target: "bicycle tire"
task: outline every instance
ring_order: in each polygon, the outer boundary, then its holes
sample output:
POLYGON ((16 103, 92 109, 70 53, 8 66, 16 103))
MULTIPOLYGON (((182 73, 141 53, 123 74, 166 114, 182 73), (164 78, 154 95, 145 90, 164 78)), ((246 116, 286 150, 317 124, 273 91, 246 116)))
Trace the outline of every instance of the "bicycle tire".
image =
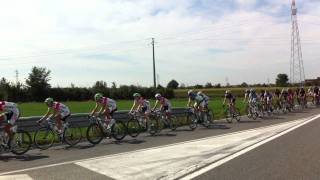
POLYGON ((16 135, 22 134, 22 138, 20 136, 20 140, 22 139, 22 143, 21 142, 18 141, 18 144, 17 141, 16 139, 14 143, 19 145, 19 148, 22 144, 23 143, 24 144, 27 146, 23 147, 22 151, 19 151, 19 150, 12 147, 12 140, 14 139, 10 138, 8 143, 12 153, 16 155, 22 155, 29 151, 32 145, 32 139, 30 134, 26 131, 22 130, 18 130, 17 133, 14 134, 13 138, 15 139, 16 135), (26 140, 28 141, 25 141, 26 140))
POLYGON ((123 139, 124 139, 127 134, 126 132, 127 130, 125 129, 127 129, 125 124, 121 121, 117 121, 112 125, 111 129, 112 135, 112 137, 115 139, 119 141, 123 139))
POLYGON ((73 146, 77 144, 81 141, 82 137, 82 132, 80 127, 76 127, 70 128, 69 127, 65 129, 63 134, 63 138, 64 142, 67 142, 65 143, 71 146, 73 146))
POLYGON ((56 135, 53 130, 49 129, 46 127, 41 127, 35 132, 34 139, 34 143, 36 147, 42 150, 46 150, 53 146, 56 135))
POLYGON ((150 118, 147 124, 149 134, 153 136, 159 131, 158 128, 159 120, 154 118, 150 118))
POLYGON ((175 131, 178 127, 178 120, 176 116, 172 115, 171 116, 169 120, 170 125, 170 129, 173 131, 175 131))
POLYGON ((95 145, 100 143, 104 137, 104 133, 102 128, 99 124, 95 123, 91 123, 87 129, 86 135, 87 139, 91 144, 95 145), (92 133, 98 138, 94 139, 93 139, 90 133, 91 133, 91 130, 93 130, 92 133))
POLYGON ((127 122, 126 126, 128 135, 134 138, 138 136, 139 135, 141 131, 141 127, 139 121, 135 119, 131 119, 127 122))

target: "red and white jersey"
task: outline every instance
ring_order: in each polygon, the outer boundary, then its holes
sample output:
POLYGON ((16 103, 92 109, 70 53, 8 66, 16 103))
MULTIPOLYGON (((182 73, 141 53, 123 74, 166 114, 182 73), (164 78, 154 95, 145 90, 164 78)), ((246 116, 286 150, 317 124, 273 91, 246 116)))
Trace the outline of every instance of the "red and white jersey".
POLYGON ((70 114, 70 112, 69 108, 65 105, 59 102, 54 102, 52 107, 51 108, 56 111, 60 113, 62 116, 66 116, 70 114))
POLYGON ((135 100, 135 103, 143 107, 149 107, 150 106, 150 102, 145 99, 142 97, 137 100, 135 100))
POLYGON ((4 101, 0 101, 0 111, 8 112, 9 111, 14 111, 19 108, 17 106, 15 103, 11 102, 4 101))
POLYGON ((116 109, 117 105, 116 107, 116 101, 110 98, 104 97, 103 97, 100 103, 103 105, 105 105, 114 109, 116 109))
POLYGON ((167 98, 161 97, 161 100, 160 98, 159 103, 163 106, 169 106, 170 108, 171 104, 170 102, 167 98))

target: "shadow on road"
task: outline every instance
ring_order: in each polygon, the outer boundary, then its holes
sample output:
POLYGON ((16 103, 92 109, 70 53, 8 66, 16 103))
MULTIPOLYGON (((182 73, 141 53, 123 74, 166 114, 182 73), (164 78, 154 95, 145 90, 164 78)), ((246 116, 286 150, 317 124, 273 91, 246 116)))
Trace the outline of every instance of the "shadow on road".
POLYGON ((47 158, 49 158, 49 156, 41 155, 22 155, 18 156, 14 155, 3 155, 5 156, 0 156, 0 161, 8 162, 8 161, 12 160, 27 161, 31 161, 47 158))

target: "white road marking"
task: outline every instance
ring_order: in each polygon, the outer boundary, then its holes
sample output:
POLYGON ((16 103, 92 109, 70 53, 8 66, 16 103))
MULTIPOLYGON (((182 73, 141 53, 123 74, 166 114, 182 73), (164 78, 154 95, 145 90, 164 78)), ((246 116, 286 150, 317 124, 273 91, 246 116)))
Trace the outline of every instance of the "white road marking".
POLYGON ((233 154, 227 157, 217 161, 212 164, 190 174, 180 179, 183 180, 187 180, 192 179, 213 169, 231 160, 248 152, 260 146, 277 138, 294 130, 316 119, 320 117, 318 116, 292 127, 276 135, 259 142, 255 144, 233 154))
MULTIPOLYGON (((160 148, 156 148, 123 154, 115 156, 107 156, 95 159, 78 162, 76 164, 90 170, 110 177, 116 179, 173 179, 180 178, 195 171, 220 160, 227 157, 240 151, 242 154, 251 150, 273 139, 291 131, 299 127, 320 117, 320 115, 313 118, 305 119, 283 123, 273 126, 257 129, 253 129, 237 133, 216 137, 212 137, 195 141, 168 146, 160 148), (247 149, 247 151, 243 151, 241 150, 247 149)), ((184 179, 188 179, 193 176, 188 176, 184 179)), ((195 177, 200 174, 193 173, 195 177)))
POLYGON ((33 180, 31 177, 26 174, 21 174, 19 175, 12 175, 0 176, 0 180, 33 180))

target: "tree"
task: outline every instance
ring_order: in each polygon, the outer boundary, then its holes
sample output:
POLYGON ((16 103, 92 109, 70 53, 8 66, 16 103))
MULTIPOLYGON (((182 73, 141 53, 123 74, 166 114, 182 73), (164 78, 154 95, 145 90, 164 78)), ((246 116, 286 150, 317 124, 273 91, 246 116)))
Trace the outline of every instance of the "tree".
POLYGON ((172 80, 168 83, 167 88, 176 89, 178 88, 179 84, 176 80, 172 80))
POLYGON ((26 83, 27 85, 32 99, 38 101, 43 101, 43 100, 48 94, 48 90, 49 90, 51 86, 49 83, 50 79, 51 81, 50 75, 51 71, 47 69, 42 67, 38 67, 34 66, 29 74, 27 80, 26 78, 26 83))
POLYGON ((212 88, 213 87, 212 83, 208 82, 207 84, 206 82, 205 88, 212 88))
POLYGON ((278 74, 276 80, 276 85, 282 87, 289 85, 288 84, 289 79, 287 74, 278 74))
POLYGON ((245 82, 244 82, 239 86, 242 87, 248 87, 248 84, 245 82))

